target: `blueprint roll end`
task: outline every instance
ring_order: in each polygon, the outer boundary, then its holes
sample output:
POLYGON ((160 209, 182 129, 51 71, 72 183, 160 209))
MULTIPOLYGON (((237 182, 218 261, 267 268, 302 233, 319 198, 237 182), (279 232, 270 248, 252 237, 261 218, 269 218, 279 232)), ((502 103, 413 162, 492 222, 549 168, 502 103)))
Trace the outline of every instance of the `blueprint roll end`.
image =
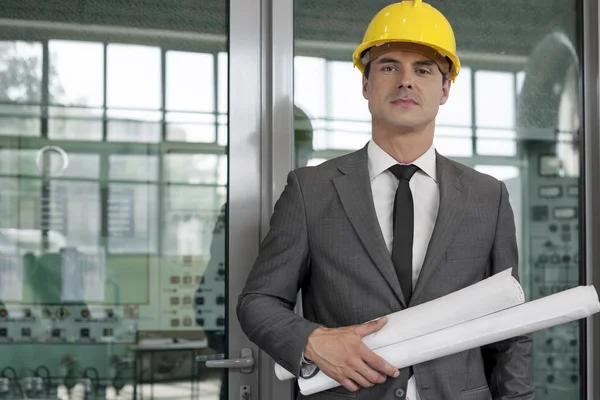
POLYGON ((275 364, 274 371, 277 378, 282 381, 291 379, 295 378, 295 376, 278 364, 275 364))

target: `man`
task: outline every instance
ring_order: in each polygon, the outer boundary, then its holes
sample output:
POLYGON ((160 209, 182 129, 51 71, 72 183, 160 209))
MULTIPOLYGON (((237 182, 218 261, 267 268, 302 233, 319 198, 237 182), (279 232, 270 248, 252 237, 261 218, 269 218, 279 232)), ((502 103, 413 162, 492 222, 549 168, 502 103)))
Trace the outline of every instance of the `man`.
POLYGON ((372 139, 363 149, 310 168, 301 168, 289 174, 287 186, 276 204, 270 228, 238 303, 238 317, 248 337, 294 375, 306 377, 317 367, 343 386, 309 397, 313 399, 403 399, 442 400, 533 399, 530 336, 524 336, 426 362, 399 371, 365 347, 360 338, 382 328, 387 319, 370 320, 447 295, 511 267, 517 279, 517 253, 514 219, 504 183, 440 156, 432 146, 438 108, 448 100, 451 84, 460 71, 453 30, 443 14, 418 0, 393 4, 383 9, 371 21, 363 41, 354 54, 354 63, 363 73, 363 96, 367 99, 372 118, 372 139), (297 292, 302 289, 304 318, 293 312, 297 292))

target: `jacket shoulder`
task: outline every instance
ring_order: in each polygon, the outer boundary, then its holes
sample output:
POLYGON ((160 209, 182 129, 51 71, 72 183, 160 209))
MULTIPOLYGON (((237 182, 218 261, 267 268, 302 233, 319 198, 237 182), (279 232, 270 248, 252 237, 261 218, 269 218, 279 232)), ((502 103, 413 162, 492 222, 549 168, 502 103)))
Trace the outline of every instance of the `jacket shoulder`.
POLYGON ((320 164, 315 166, 306 166, 295 169, 294 171, 300 181, 302 182, 319 180, 320 181, 328 181, 342 174, 340 170, 340 167, 351 159, 360 155, 361 150, 350 153, 327 160, 320 164))

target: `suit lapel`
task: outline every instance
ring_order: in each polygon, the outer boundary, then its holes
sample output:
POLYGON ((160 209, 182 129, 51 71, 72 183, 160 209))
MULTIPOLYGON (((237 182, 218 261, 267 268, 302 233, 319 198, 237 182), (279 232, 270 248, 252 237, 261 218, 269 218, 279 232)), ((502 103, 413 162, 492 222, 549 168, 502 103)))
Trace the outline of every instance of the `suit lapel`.
POLYGON ((334 178, 334 184, 344 209, 354 228, 370 256, 401 303, 406 307, 406 305, 394 267, 379 225, 373 201, 368 166, 367 147, 352 154, 338 169, 345 175, 334 178))
POLYGON ((448 247, 452 240, 463 217, 469 196, 469 190, 463 186, 460 180, 462 173, 457 167, 448 160, 436 153, 437 173, 439 177, 440 195, 440 201, 438 214, 434 229, 428 247, 421 271, 418 279, 411 299, 411 303, 417 301, 419 296, 423 291, 435 270, 442 260, 448 247))

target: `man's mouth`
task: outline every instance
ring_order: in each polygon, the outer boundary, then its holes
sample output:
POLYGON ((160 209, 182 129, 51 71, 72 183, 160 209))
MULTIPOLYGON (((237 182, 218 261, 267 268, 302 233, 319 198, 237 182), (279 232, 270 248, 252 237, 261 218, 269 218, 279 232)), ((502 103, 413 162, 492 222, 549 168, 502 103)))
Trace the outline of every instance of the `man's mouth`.
POLYGON ((393 100, 392 103, 399 106, 407 107, 419 105, 417 101, 409 97, 403 97, 393 100))

